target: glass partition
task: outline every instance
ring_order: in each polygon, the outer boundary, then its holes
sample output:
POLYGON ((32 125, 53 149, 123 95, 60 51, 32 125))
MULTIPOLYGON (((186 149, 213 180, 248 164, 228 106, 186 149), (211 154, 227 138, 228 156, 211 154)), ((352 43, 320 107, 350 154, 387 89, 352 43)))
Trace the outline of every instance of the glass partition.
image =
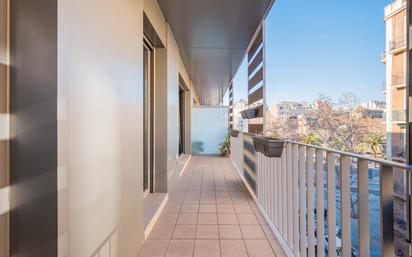
POLYGON ((220 154, 220 144, 224 141, 228 134, 228 107, 197 107, 192 109, 192 154, 209 154, 211 155, 220 154))

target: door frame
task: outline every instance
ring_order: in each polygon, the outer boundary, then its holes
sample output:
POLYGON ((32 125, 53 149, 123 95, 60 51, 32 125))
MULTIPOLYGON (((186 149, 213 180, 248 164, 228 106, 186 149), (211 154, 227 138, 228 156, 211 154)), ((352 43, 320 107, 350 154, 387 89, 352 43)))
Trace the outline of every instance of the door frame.
POLYGON ((150 194, 148 193, 153 193, 154 187, 154 71, 154 64, 155 48, 148 38, 144 36, 143 44, 143 48, 148 50, 149 55, 147 68, 149 69, 148 84, 144 80, 143 91, 143 95, 144 99, 143 110, 144 114, 143 119, 143 141, 144 139, 143 154, 144 161, 143 170, 143 177, 147 171, 148 175, 147 185, 143 185, 143 196, 145 198, 150 194), (148 95, 145 94, 148 89, 148 95), (146 114, 148 120, 146 122, 146 114), (145 191, 144 187, 147 186, 145 191), (144 164, 147 163, 147 166, 144 164))

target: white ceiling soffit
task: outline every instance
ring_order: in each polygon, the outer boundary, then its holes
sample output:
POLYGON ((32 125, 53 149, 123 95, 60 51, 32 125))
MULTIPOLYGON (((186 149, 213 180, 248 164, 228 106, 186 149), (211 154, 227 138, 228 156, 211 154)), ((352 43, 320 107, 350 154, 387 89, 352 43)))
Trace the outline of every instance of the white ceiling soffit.
POLYGON ((201 100, 203 105, 217 105, 228 86, 231 79, 236 71, 253 36, 271 3, 271 0, 158 0, 159 5, 172 29, 180 49, 181 56, 193 82, 195 88, 201 100))

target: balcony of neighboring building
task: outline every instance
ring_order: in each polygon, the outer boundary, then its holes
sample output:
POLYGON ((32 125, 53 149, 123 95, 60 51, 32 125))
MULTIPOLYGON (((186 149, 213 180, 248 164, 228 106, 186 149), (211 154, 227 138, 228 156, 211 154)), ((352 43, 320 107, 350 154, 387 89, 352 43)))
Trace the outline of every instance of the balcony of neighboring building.
POLYGON ((404 74, 400 75, 392 75, 392 79, 391 81, 392 87, 399 89, 405 88, 406 84, 406 75, 404 74))
POLYGON ((385 63, 386 65, 387 55, 386 51, 382 51, 381 56, 381 61, 384 65, 385 63))
MULTIPOLYGON (((396 54, 406 50, 406 35, 402 34, 404 35, 398 35, 394 36, 394 38, 388 42, 388 53, 391 54, 396 54)), ((385 56, 386 58, 386 53, 385 56)))

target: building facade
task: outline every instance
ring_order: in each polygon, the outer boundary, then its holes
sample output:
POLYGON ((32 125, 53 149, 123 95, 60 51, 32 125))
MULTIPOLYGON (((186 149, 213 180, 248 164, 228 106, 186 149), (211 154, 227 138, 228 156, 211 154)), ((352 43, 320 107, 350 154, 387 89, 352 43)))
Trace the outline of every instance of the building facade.
POLYGON ((384 10, 384 19, 386 26, 386 49, 382 56, 382 60, 386 65, 386 86, 384 91, 386 95, 386 118, 387 144, 387 154, 388 158, 405 159, 406 131, 405 129, 406 125, 406 53, 406 0, 397 0, 386 6, 384 10))

